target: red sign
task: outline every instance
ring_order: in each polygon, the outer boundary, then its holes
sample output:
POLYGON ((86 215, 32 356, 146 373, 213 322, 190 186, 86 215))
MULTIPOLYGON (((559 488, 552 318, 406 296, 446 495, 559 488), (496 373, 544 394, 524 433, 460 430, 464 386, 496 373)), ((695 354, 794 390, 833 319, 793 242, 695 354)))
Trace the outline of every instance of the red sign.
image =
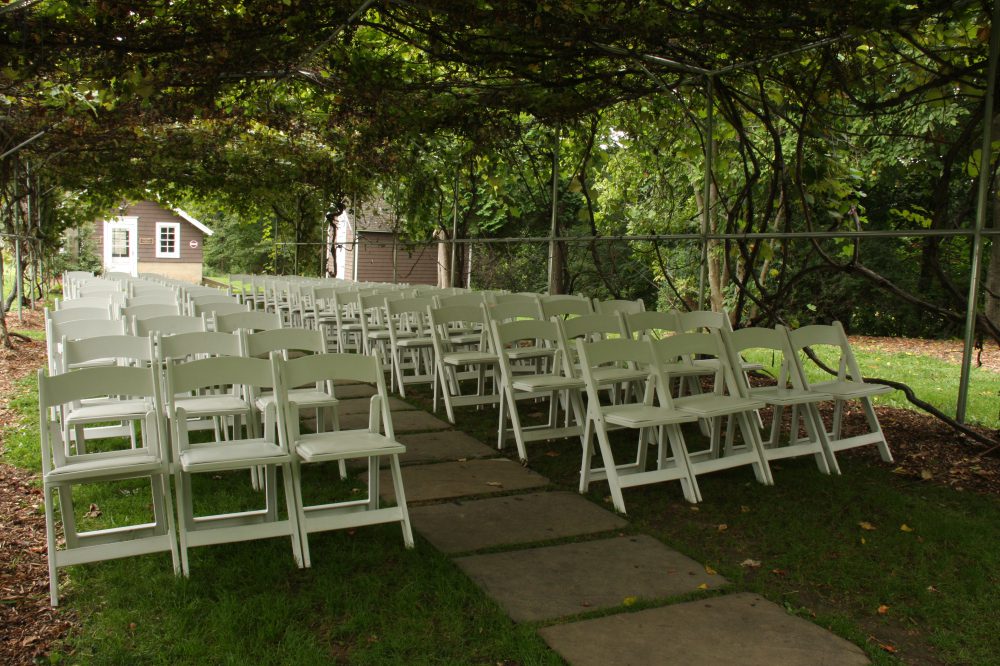
POLYGON ((189 247, 193 249, 197 249, 199 244, 197 240, 193 239, 189 241, 189 247))

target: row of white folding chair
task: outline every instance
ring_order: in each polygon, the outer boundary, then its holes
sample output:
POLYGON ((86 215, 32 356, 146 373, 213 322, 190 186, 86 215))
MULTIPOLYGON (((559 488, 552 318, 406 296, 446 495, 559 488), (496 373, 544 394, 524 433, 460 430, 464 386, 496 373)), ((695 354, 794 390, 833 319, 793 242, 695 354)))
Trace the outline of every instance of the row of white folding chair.
POLYGON ((90 369, 53 377, 39 372, 39 398, 51 603, 58 604, 57 569, 68 565, 160 551, 171 551, 175 573, 189 574, 187 549, 197 546, 280 536, 290 537, 295 559, 300 566, 310 566, 308 535, 313 532, 386 522, 400 522, 406 547, 414 546, 398 459, 406 448, 395 441, 381 369, 376 358, 328 354, 286 361, 274 353, 269 359, 215 357, 166 367, 167 395, 162 398, 156 368, 118 367, 90 369), (145 427, 140 447, 127 450, 111 450, 98 453, 69 453, 60 440, 65 432, 48 414, 62 405, 119 391, 144 400, 151 407, 143 416, 145 427), (188 435, 186 410, 173 396, 222 384, 238 384, 260 390, 270 387, 276 396, 267 411, 267 425, 262 433, 205 443, 192 443, 188 435), (297 408, 288 398, 288 387, 312 382, 365 381, 376 385, 367 429, 301 435, 298 427, 297 408), (152 479, 154 522, 83 533, 77 529, 72 506, 72 486, 128 478, 152 479), (234 513, 194 516, 192 475, 254 468, 265 467, 265 508, 234 513), (368 461, 369 497, 305 507, 301 487, 301 464, 337 461, 360 459, 368 461), (380 508, 378 486, 380 458, 389 457, 397 506, 380 508), (54 495, 58 494, 66 548, 57 547, 54 495), (276 474, 281 469, 287 515, 277 512, 276 474), (177 524, 170 507, 172 473, 177 485, 177 524), (165 444, 167 414, 175 446, 171 455, 165 444))

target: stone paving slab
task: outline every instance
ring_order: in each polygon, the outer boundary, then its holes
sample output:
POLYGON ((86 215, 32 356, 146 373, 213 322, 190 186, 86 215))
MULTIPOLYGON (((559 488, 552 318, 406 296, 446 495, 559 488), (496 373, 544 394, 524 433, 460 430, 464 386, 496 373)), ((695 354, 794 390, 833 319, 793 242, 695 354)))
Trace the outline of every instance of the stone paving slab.
POLYGON ((752 593, 739 593, 631 613, 624 613, 595 619, 543 628, 538 632, 548 644, 573 666, 586 666, 666 664, 739 664, 743 666, 853 666, 870 663, 860 648, 806 620, 789 615, 781 607, 752 593))
MULTIPOLYGON (((614 538, 540 548, 457 558, 454 562, 503 606, 512 619, 519 622, 548 620, 599 609, 621 607, 626 598, 659 599, 697 591, 702 583, 716 589, 727 582, 722 576, 707 574, 703 566, 648 536, 641 535, 614 538)), ((621 644, 621 637, 613 643, 621 644)), ((621 663, 613 660, 604 663, 621 663)))
POLYGON ((400 457, 401 463, 406 464, 445 461, 457 461, 464 459, 484 458, 495 456, 498 452, 461 431, 453 430, 398 435, 397 439, 407 447, 407 452, 400 457))
POLYGON ((376 390, 373 385, 356 383, 345 385, 335 385, 334 393, 339 400, 342 400, 354 398, 369 397, 375 394, 376 390))
MULTIPOLYGON (((450 424, 426 412, 419 410, 412 410, 408 411, 396 411, 392 413, 392 420, 395 433, 440 430, 452 428, 450 424)), ((366 428, 368 424, 368 413, 349 413, 341 415, 340 420, 341 428, 348 429, 366 428)))
MULTIPOLYGON (((546 478, 506 458, 499 459, 471 460, 463 462, 450 462, 422 465, 413 465, 403 468, 403 482, 408 502, 430 501, 464 496, 493 494, 506 491, 542 487, 549 483, 546 478)), ((394 501, 394 494, 388 470, 382 470, 380 480, 381 497, 394 501)))
POLYGON ((467 552, 495 546, 521 544, 619 529, 627 525, 626 520, 571 492, 542 492, 519 495, 462 501, 416 507, 409 511, 414 527, 438 549, 446 553, 467 552))
MULTIPOLYGON (((370 397, 364 397, 344 399, 340 399, 340 392, 338 389, 338 413, 342 416, 349 414, 368 414, 370 407, 370 397)), ((389 401, 390 410, 394 411, 403 411, 416 409, 415 407, 397 398, 390 396, 389 401)))

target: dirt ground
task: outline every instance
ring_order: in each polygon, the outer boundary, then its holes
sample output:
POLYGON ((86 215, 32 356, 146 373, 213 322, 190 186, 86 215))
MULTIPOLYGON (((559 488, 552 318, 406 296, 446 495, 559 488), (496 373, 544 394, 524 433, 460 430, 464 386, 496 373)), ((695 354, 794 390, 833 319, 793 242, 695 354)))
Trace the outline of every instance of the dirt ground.
MULTIPOLYGON (((45 655, 75 625, 72 613, 49 607, 44 515, 41 510, 42 496, 37 476, 0 462, 0 664, 32 664, 45 655)), ((896 473, 919 479, 927 483, 947 485, 958 491, 1000 495, 1000 456, 987 447, 960 436, 944 424, 922 413, 892 408, 878 408, 879 418, 897 461, 887 466, 896 473)), ((12 424, 13 415, 7 406, 16 380, 33 372, 45 363, 45 342, 17 339, 15 350, 0 349, 0 431, 12 424)), ((924 354, 960 363, 962 342, 861 337, 851 338, 853 344, 860 348, 924 354)), ((1000 349, 988 348, 978 356, 983 367, 1000 372, 1000 349)), ((11 328, 41 330, 42 314, 26 312, 26 322, 21 326, 14 317, 8 317, 11 328)), ((872 446, 851 455, 865 456, 875 464, 882 464, 872 446)), ((1000 440, 1000 432, 984 431, 991 438, 1000 440)))

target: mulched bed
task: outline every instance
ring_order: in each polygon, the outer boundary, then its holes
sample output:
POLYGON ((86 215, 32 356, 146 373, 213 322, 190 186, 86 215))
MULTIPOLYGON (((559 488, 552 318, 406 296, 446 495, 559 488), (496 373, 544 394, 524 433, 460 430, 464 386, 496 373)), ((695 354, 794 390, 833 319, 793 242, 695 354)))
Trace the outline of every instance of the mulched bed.
MULTIPOLYGON (((41 510, 42 495, 37 476, 0 462, 0 664, 31 664, 43 659, 58 641, 66 636, 76 621, 72 613, 49 607, 44 515, 41 510)), ((1000 455, 963 437, 932 417, 904 409, 881 407, 876 411, 897 461, 888 465, 880 460, 873 446, 839 455, 860 456, 895 472, 928 483, 947 485, 955 490, 1000 495, 1000 455)), ((10 426, 13 416, 7 404, 16 380, 34 371, 46 362, 44 342, 18 340, 15 351, 0 350, 0 429, 10 426)), ((959 363, 961 358, 962 342, 853 337, 852 344, 884 351, 925 354, 959 363)), ((8 316, 10 325, 19 329, 42 329, 42 313, 25 311, 25 325, 18 324, 14 316, 8 316)), ((990 348, 981 353, 982 366, 1000 372, 1000 350, 990 348)), ((856 410, 848 416, 845 427, 848 433, 863 420, 860 411, 856 410)), ((1000 432, 982 431, 989 436, 1000 441, 1000 432)))

